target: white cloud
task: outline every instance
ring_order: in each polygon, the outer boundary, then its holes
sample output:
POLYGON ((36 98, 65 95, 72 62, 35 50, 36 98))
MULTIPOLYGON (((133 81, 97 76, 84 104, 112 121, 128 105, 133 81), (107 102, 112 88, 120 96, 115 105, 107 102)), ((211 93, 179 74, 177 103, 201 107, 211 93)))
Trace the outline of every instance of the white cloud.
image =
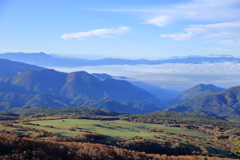
POLYGON ((192 2, 186 3, 173 5, 173 6, 166 9, 159 10, 160 13, 165 14, 172 17, 177 20, 190 20, 188 26, 184 29, 186 33, 177 34, 161 35, 161 37, 166 38, 166 37, 171 38, 175 40, 185 40, 189 38, 193 35, 197 37, 203 38, 212 39, 216 42, 221 42, 227 45, 239 45, 240 35, 240 13, 239 15, 240 7, 240 0, 220 0, 222 1, 216 0, 193 0, 192 2), (200 20, 215 21, 219 21, 222 23, 204 24, 191 24, 191 20, 200 20))
POLYGON ((227 22, 223 23, 210 24, 202 25, 189 25, 189 27, 185 29, 188 32, 194 32, 198 34, 203 34, 205 38, 219 38, 217 37, 226 38, 240 38, 240 22, 227 22))
POLYGON ((85 32, 81 32, 69 34, 64 34, 60 37, 63 39, 75 38, 80 40, 85 38, 93 36, 104 37, 111 37, 117 35, 119 35, 128 31, 129 29, 130 31, 130 28, 125 26, 120 26, 119 28, 115 29, 101 29, 93 30, 85 32))
POLYGON ((209 24, 205 25, 190 25, 190 28, 187 30, 198 32, 206 32, 206 30, 214 30, 218 29, 219 30, 223 30, 231 28, 239 28, 240 26, 240 22, 226 22, 224 23, 209 24))
POLYGON ((160 27, 165 26, 171 24, 169 23, 176 25, 173 27, 183 26, 181 30, 185 28, 185 29, 186 33, 177 34, 173 33, 168 35, 162 33, 161 37, 165 37, 172 38, 176 40, 184 40, 189 38, 193 35, 197 37, 204 38, 214 39, 215 42, 219 42, 223 39, 220 38, 226 38, 226 41, 222 41, 223 44, 234 45, 238 44, 238 41, 235 39, 240 39, 240 31, 239 27, 240 23, 240 13, 239 15, 240 7, 240 0, 191 0, 181 3, 175 3, 152 7, 145 6, 145 9, 139 8, 119 9, 101 10, 103 11, 128 12, 132 12, 141 13, 144 18, 149 17, 143 21, 148 24, 152 24, 160 27), (198 21, 203 24, 193 24, 198 21), (234 43, 229 39, 232 39, 235 38, 234 43), (216 22, 212 24, 205 24, 211 22, 216 22), (185 27, 183 25, 187 25, 185 27))
MULTIPOLYGON (((190 0, 187 2, 163 5, 159 6, 151 7, 145 6, 143 10, 143 8, 134 8, 102 9, 97 9, 96 11, 120 12, 127 12, 144 13, 144 15, 148 15, 152 14, 151 17, 155 15, 156 19, 159 15, 163 15, 177 19, 192 19, 196 20, 196 19, 200 20, 229 21, 235 21, 236 19, 240 19, 239 9, 240 1, 238 0, 190 0)), ((153 18, 149 19, 150 20, 155 18, 153 18)))
POLYGON ((227 21, 240 18, 239 11, 239 7, 240 1, 238 0, 193 0, 187 3, 177 4, 168 7, 164 7, 164 6, 157 9, 153 9, 152 11, 156 13, 161 14, 167 15, 173 17, 177 19, 192 19, 197 20, 195 19, 202 20, 220 20, 227 21))
POLYGON ((222 40, 222 43, 226 44, 224 45, 235 46, 240 46, 240 36, 239 39, 234 39, 222 40))
POLYGON ((223 63, 214 63, 192 64, 178 64, 174 63, 155 65, 113 65, 97 66, 99 67, 93 66, 87 66, 76 68, 54 68, 54 69, 65 72, 82 71, 82 70, 86 71, 90 73, 105 73, 109 74, 113 76, 123 76, 134 79, 139 81, 143 81, 148 83, 171 89, 184 90, 194 86, 201 83, 208 84, 213 84, 221 87, 228 88, 233 86, 240 85, 239 78, 240 80, 240 63, 227 62, 223 63))
POLYGON ((190 38, 194 35, 190 32, 186 33, 174 34, 168 34, 170 35, 164 34, 166 35, 160 35, 160 37, 165 38, 171 38, 175 40, 185 40, 190 38))
MULTIPOLYGON (((197 37, 203 38, 212 39, 217 42, 221 42, 227 45, 239 45, 240 33, 240 16, 239 12, 240 0, 220 0, 222 1, 214 0, 195 0, 191 2, 183 4, 176 4, 169 8, 158 11, 167 15, 173 17, 178 20, 186 19, 189 20, 201 20, 222 21, 222 23, 205 24, 190 24, 184 29, 186 33, 177 34, 161 35, 162 38, 171 38, 175 40, 185 40, 189 38, 193 35, 197 37), (229 22, 230 19, 233 22, 229 22)), ((187 22, 191 23, 191 21, 187 22)))
POLYGON ((190 25, 184 30, 188 33, 177 34, 161 35, 162 38, 171 38, 175 40, 185 40, 191 37, 192 37, 193 33, 195 35, 199 35, 200 37, 207 38, 225 38, 230 40, 223 40, 221 41, 225 44, 232 45, 236 45, 240 44, 240 22, 226 22, 224 23, 209 24, 203 25, 190 25), (234 39, 229 39, 232 38, 234 39))
POLYGON ((165 26, 171 22, 172 22, 173 18, 170 17, 165 15, 161 15, 163 16, 160 16, 150 19, 145 23, 149 24, 153 24, 156 25, 160 27, 165 26))

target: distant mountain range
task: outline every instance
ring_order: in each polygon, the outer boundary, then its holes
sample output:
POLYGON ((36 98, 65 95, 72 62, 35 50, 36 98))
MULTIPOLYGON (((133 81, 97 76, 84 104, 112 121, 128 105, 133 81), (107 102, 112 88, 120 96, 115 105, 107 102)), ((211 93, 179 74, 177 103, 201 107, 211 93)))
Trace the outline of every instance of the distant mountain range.
MULTIPOLYGON (((109 99, 112 99, 120 102, 127 101, 144 101, 153 102, 157 104, 161 104, 163 103, 151 94, 146 91, 135 86, 124 80, 106 79, 102 81, 90 74, 84 71, 75 72, 69 73, 64 73, 56 71, 52 69, 41 69, 43 70, 32 71, 26 72, 16 76, 2 78, 0 79, 2 83, 6 82, 6 85, 13 85, 17 87, 24 87, 24 92, 27 91, 38 94, 40 93, 44 93, 53 95, 64 96, 68 98, 76 98, 74 97, 83 98, 109 99)), ((5 89, 3 85, 3 89, 5 89)))
POLYGON ((165 89, 142 82, 132 81, 124 77, 112 77, 112 75, 95 73, 96 74, 90 74, 84 71, 68 73, 59 72, 52 69, 47 69, 33 65, 29 65, 24 63, 16 62, 4 59, 0 59, 0 110, 10 109, 17 107, 38 107, 42 106, 49 107, 60 107, 77 106, 90 107, 110 110, 115 112, 130 113, 142 113, 151 112, 164 109, 168 111, 174 111, 186 113, 198 114, 226 118, 233 120, 240 120, 240 87, 233 87, 227 90, 223 88, 217 87, 211 84, 200 84, 179 94, 174 91, 165 89), (166 100, 164 102, 158 99, 166 100), (167 106, 172 105, 171 107, 167 108, 167 106))
POLYGON ((236 119, 240 120, 240 86, 236 86, 224 91, 215 93, 215 94, 210 95, 206 95, 196 98, 191 99, 185 102, 180 104, 174 105, 166 109, 168 111, 173 111, 186 113, 197 114, 212 116, 231 119, 236 119))
POLYGON ((31 65, 19 62, 13 61, 6 59, 0 59, 0 77, 8 77, 18 75, 21 73, 29 71, 36 70, 44 69, 45 68, 34 65, 31 65))
MULTIPOLYGON (((169 90, 161 88, 162 87, 152 85, 144 82, 136 81, 132 81, 125 77, 112 77, 111 75, 105 74, 93 73, 92 75, 96 77, 100 80, 111 79, 117 79, 117 80, 125 78, 125 80, 138 87, 145 90, 150 93, 156 97, 160 100, 165 100, 173 97, 177 95, 179 92, 173 90, 169 90)), ((24 72, 38 70, 45 69, 45 68, 34 65, 30 65, 25 63, 7 60, 8 59, 0 59, 0 77, 9 77, 19 75, 24 72)), ((54 74, 53 77, 55 77, 55 79, 52 79, 52 77, 49 81, 48 78, 44 81, 48 81, 48 84, 50 80, 54 81, 57 79, 63 79, 54 74)), ((9 85, 11 84, 7 84, 8 86, 8 88, 4 87, 1 88, 4 89, 5 89, 5 93, 7 88, 9 90, 10 90, 14 87, 9 85)), ((19 93, 16 89, 17 87, 15 86, 14 85, 15 88, 13 93, 19 93)), ((0 86, 3 85, 7 85, 0 82, 0 86)), ((25 75, 21 75, 20 77, 23 76, 25 75)), ((67 86, 70 84, 66 84, 67 86)), ((30 74, 30 73, 31 72, 27 73, 30 74)), ((37 73, 36 71, 35 75, 37 73)), ((58 74, 61 75, 63 74, 58 74)), ((27 77, 26 75, 25 78, 27 77)), ((35 77, 37 76, 32 76, 35 77)), ((15 84, 15 79, 14 82, 15 84)), ((17 90, 21 89, 18 87, 20 89, 17 90)))
POLYGON ((42 66, 47 67, 68 67, 87 66, 108 65, 122 65, 126 64, 130 65, 143 64, 147 64, 152 65, 156 64, 173 63, 185 63, 200 64, 206 62, 211 63, 228 61, 229 62, 240 62, 240 58, 230 57, 200 57, 202 56, 194 57, 178 58, 174 58, 162 60, 149 60, 143 59, 135 60, 123 59, 111 58, 107 58, 96 60, 85 59, 75 58, 67 58, 54 55, 50 54, 46 54, 42 52, 38 53, 24 53, 21 52, 17 53, 8 53, 0 54, 0 58, 3 58, 15 61, 42 66))
POLYGON ((135 86, 124 80, 119 80, 108 78, 109 79, 100 80, 96 77, 84 71, 65 73, 59 72, 52 69, 43 69, 40 67, 34 66, 12 61, 1 59, 5 64, 10 67, 0 66, 0 70, 6 70, 10 69, 13 71, 11 75, 15 75, 16 76, 7 77, 0 72, 0 95, 0 109, 7 109, 15 107, 30 106, 30 107, 45 106, 54 106, 58 107, 71 106, 83 106, 99 108, 112 110, 117 112, 134 113, 142 113, 150 111, 154 111, 168 107, 164 103, 148 92, 135 86), (19 73, 23 69, 33 70, 24 73, 19 73), (41 69, 39 70, 34 70, 35 69, 41 69))

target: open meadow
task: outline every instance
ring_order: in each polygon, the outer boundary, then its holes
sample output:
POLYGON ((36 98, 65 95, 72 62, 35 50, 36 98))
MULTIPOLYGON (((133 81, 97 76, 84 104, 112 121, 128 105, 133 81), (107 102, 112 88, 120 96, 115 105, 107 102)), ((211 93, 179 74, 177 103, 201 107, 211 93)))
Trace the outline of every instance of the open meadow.
MULTIPOLYGON (((33 128, 46 130, 49 132, 60 134, 61 136, 70 137, 76 136, 80 134, 86 133, 86 131, 95 132, 99 133, 109 138, 107 140, 115 141, 122 140, 135 140, 134 136, 139 136, 147 140, 156 140, 154 137, 157 133, 148 130, 149 128, 162 129, 167 132, 178 134, 178 133, 183 134, 187 134, 195 136, 203 137, 207 138, 211 135, 192 130, 188 130, 178 127, 167 127, 164 125, 154 124, 140 123, 128 122, 119 120, 109 121, 105 120, 101 121, 97 120, 79 119, 60 119, 56 120, 49 120, 31 121, 28 123, 39 124, 39 126, 34 126, 33 128), (54 128, 48 126, 53 126, 54 128)), ((33 127, 22 122, 19 124, 23 126, 28 126, 33 127)), ((166 135, 161 133, 158 133, 158 135, 166 135)), ((169 137, 171 135, 167 135, 169 137)))
POLYGON ((224 140, 213 138, 213 134, 204 133, 199 130, 189 129, 185 127, 181 127, 177 125, 153 124, 149 123, 144 123, 122 120, 84 119, 77 119, 54 117, 48 117, 34 118, 23 120, 17 120, 10 124, 6 120, 5 123, 0 123, 1 128, 0 133, 7 135, 15 135, 19 137, 27 137, 41 140, 45 140, 65 142, 82 142, 99 143, 116 146, 123 148, 142 152, 143 151, 147 153, 166 153, 170 155, 174 153, 181 154, 216 155, 227 157, 231 156, 231 151, 226 147, 230 147, 231 137, 224 140))

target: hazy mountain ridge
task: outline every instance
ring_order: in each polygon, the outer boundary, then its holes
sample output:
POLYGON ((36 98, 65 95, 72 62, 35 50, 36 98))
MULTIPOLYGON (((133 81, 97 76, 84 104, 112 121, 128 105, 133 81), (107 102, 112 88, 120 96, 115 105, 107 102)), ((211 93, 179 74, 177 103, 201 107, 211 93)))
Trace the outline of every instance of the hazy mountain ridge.
POLYGON ((20 52, 18 53, 8 53, 0 54, 0 58, 4 58, 12 60, 26 63, 31 64, 47 67, 67 67, 88 66, 109 65, 122 65, 126 64, 130 65, 143 64, 147 64, 152 65, 156 64, 173 63, 186 63, 199 64, 207 62, 210 63, 214 63, 218 62, 221 63, 226 61, 229 62, 240 62, 240 58, 230 57, 200 57, 202 56, 195 57, 191 57, 191 56, 183 58, 175 58, 160 60, 149 60, 143 59, 133 60, 127 59, 111 58, 107 58, 96 60, 85 59, 75 58, 68 58, 53 56, 50 55, 52 54, 46 54, 42 52, 38 53, 26 53, 20 52))
MULTIPOLYGON (((0 78, 1 109, 7 109, 15 107, 30 106, 30 107, 45 106, 54 106, 58 107, 71 106, 86 105, 87 107, 91 106, 97 108, 103 108, 119 112, 132 113, 143 113, 150 110, 145 107, 135 109, 131 106, 119 103, 119 102, 130 101, 145 101, 142 106, 146 106, 147 102, 153 102, 165 108, 165 104, 149 93, 144 90, 132 85, 127 81, 111 79, 107 79, 102 81, 90 74, 84 71, 74 72, 68 74, 56 71, 52 69, 42 69, 40 70, 24 72, 16 76, 0 78)), ((151 108, 150 111, 155 111, 161 109, 156 105, 151 108)), ((137 102, 132 102, 133 104, 137 102)))
POLYGON ((153 112, 154 110, 156 111, 164 109, 161 107, 159 107, 152 103, 142 102, 138 102, 134 101, 136 102, 130 101, 125 101, 127 102, 122 102, 120 103, 124 105, 138 110, 139 113, 153 112))
POLYGON ((137 87, 133 85, 126 81, 121 80, 109 79, 102 81, 84 71, 68 73, 69 74, 59 72, 51 69, 44 69, 42 70, 25 72, 17 76, 10 77, 2 79, 2 81, 11 83, 12 85, 24 87, 27 90, 36 93, 45 93, 55 95, 59 95, 64 96, 68 98, 78 97, 79 98, 94 98, 103 99, 101 98, 113 99, 119 101, 150 101, 154 102, 158 104, 163 103, 152 95, 144 90, 137 87))
POLYGON ((162 88, 158 86, 152 85, 144 82, 138 81, 128 81, 132 84, 147 91, 152 94, 159 99, 165 101, 174 97, 178 95, 179 93, 178 91, 167 89, 162 88))
POLYGON ((186 113, 197 114, 213 116, 231 119, 234 119, 235 116, 240 116, 240 86, 236 86, 224 91, 210 95, 207 95, 192 99, 189 100, 181 104, 174 105, 166 109, 168 111, 174 111, 186 113))
POLYGON ((30 65, 25 63, 17 62, 6 59, 0 59, 0 77, 8 77, 18 75, 24 72, 30 71, 33 70, 38 70, 43 69, 45 68, 33 65, 30 65))
POLYGON ((93 73, 94 76, 101 80, 110 79, 125 80, 129 82, 135 86, 139 88, 143 89, 148 92, 150 93, 160 100, 165 101, 169 99, 173 98, 179 94, 179 92, 174 90, 166 89, 162 88, 158 86, 152 85, 144 82, 138 81, 134 81, 125 77, 120 77, 112 76, 108 74, 104 73, 93 73))

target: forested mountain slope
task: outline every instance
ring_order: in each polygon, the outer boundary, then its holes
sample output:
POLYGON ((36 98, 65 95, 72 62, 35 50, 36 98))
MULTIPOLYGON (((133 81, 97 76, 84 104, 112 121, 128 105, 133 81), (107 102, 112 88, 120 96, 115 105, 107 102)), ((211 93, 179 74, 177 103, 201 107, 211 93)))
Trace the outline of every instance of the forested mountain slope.
POLYGON ((210 84, 200 84, 198 85, 197 85, 181 93, 177 96, 174 98, 167 100, 167 103, 170 105, 179 104, 191 99, 199 97, 210 94, 217 92, 219 92, 225 90, 224 88, 218 87, 214 85, 210 84))
POLYGON ((239 116, 240 116, 240 86, 236 86, 224 91, 212 95, 208 95, 189 100, 181 104, 174 105, 166 109, 168 111, 174 111, 186 113, 200 114, 203 115, 215 116, 225 118, 233 119, 239 116))
POLYGON ((23 87, 24 89, 37 94, 42 93, 47 93, 47 94, 63 96, 69 98, 76 98, 74 97, 83 98, 112 99, 120 102, 127 101, 142 101, 153 102, 159 105, 165 105, 163 103, 151 94, 146 91, 135 86, 126 81, 120 80, 110 79, 106 79, 102 81, 90 74, 84 71, 74 72, 68 74, 60 72, 50 69, 42 69, 44 70, 32 71, 26 72, 16 76, 1 79, 2 82, 6 82, 11 84, 17 86, 23 87))

